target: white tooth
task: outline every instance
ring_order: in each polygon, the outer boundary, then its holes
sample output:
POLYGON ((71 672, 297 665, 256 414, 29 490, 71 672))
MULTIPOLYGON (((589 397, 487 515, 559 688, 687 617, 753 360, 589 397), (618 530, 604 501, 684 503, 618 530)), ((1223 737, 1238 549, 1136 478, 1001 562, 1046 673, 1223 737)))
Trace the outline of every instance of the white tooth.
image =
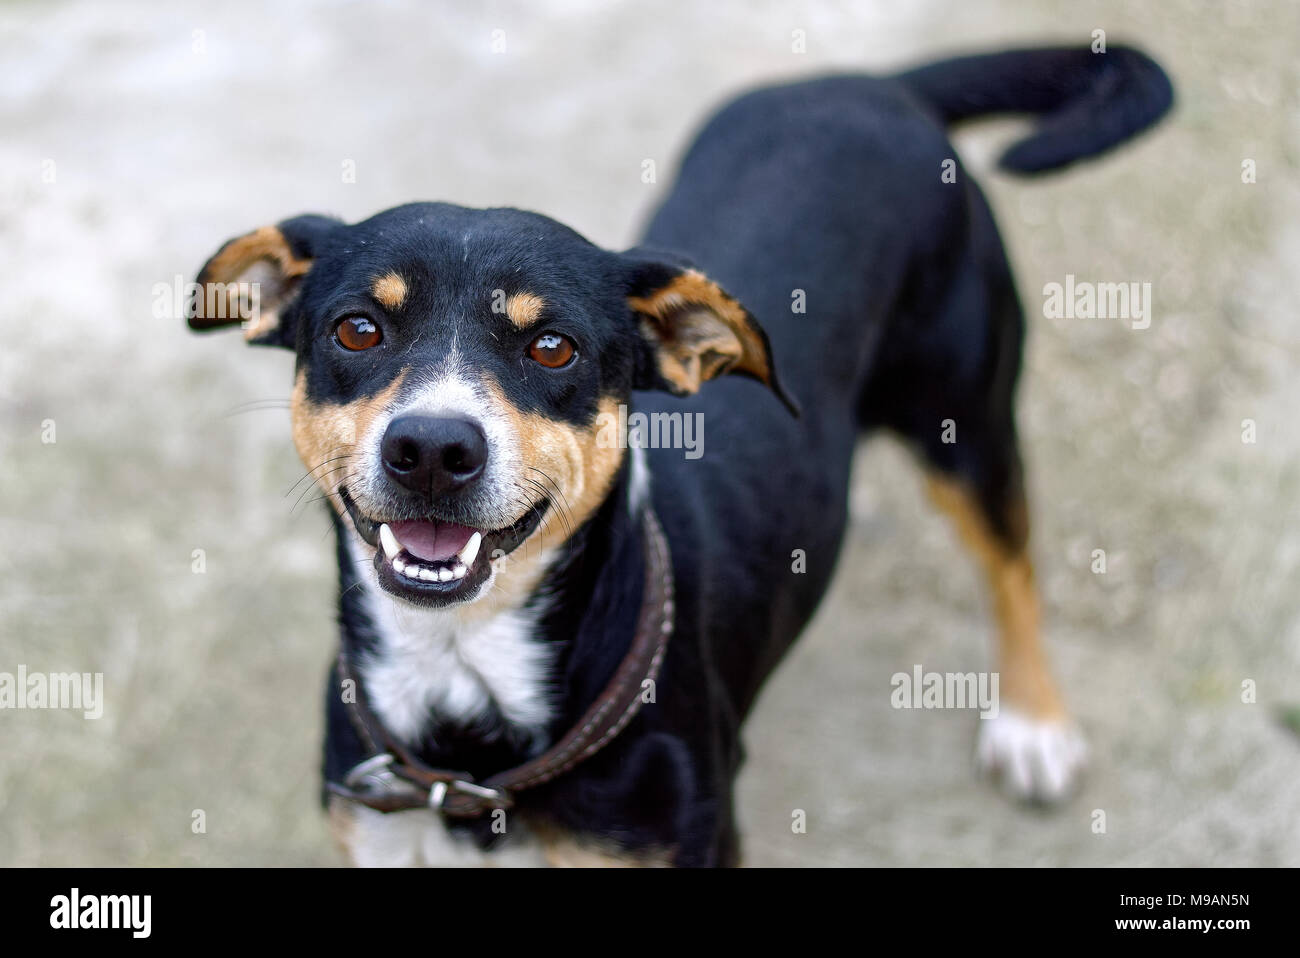
POLYGON ((444 582, 449 581, 454 577, 450 568, 444 566, 438 570, 438 576, 439 580, 444 582))
POLYGON ((394 570, 399 573, 405 573, 407 565, 406 562, 399 558, 392 558, 392 563, 394 570))
POLYGON ((482 540, 482 534, 476 531, 456 556, 464 565, 467 569, 474 563, 480 548, 482 540))
POLYGON ((401 546, 387 523, 380 525, 379 536, 382 547, 386 555, 392 562, 401 551, 401 546))
POLYGON ((419 570, 419 578, 424 581, 438 581, 438 573, 432 568, 422 566, 419 570))
POLYGON ((458 579, 463 578, 466 574, 468 570, 465 565, 458 563, 452 568, 453 578, 458 579))

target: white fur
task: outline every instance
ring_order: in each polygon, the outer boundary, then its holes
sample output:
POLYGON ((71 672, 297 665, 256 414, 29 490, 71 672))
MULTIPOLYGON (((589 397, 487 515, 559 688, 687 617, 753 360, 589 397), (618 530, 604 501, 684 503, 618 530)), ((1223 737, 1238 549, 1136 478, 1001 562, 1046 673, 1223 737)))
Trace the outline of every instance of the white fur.
POLYGON ((552 716, 547 682, 552 661, 550 648, 534 638, 538 610, 507 609, 489 618, 463 619, 456 608, 423 609, 395 600, 376 586, 372 565, 353 536, 349 536, 349 547, 358 566, 364 568, 360 589, 374 629, 377 648, 358 665, 373 710, 389 730, 407 742, 419 739, 433 717, 467 724, 486 714, 493 702, 506 720, 533 736, 539 735, 552 716))
MULTIPOLYGON (((538 610, 505 609, 492 617, 465 614, 464 608, 423 609, 395 599, 378 587, 371 561, 374 552, 353 533, 347 536, 351 557, 362 578, 363 602, 374 625, 377 649, 358 665, 374 711, 398 738, 415 741, 428 727, 431 713, 444 720, 467 724, 485 715, 493 702, 507 721, 536 736, 551 717, 546 682, 551 660, 549 649, 534 639, 538 610)), ((373 497, 372 485, 382 481, 381 439, 393 418, 408 413, 469 418, 481 425, 491 451, 486 472, 478 483, 486 525, 507 526, 518 518, 521 508, 517 486, 518 441, 503 414, 492 406, 489 396, 474 382, 454 345, 439 365, 414 383, 401 404, 376 416, 362 442, 354 492, 364 500, 373 497)), ((490 591, 509 560, 499 560, 475 597, 479 603, 490 591)))
POLYGON ((650 494, 650 472, 645 449, 638 445, 633 445, 629 450, 629 484, 628 488, 629 502, 629 508, 632 515, 639 515, 643 503, 647 502, 650 494))
POLYGON ((346 844, 353 863, 360 867, 479 867, 483 866, 516 867, 543 866, 547 864, 539 842, 511 817, 506 818, 506 837, 501 844, 490 851, 482 850, 465 836, 458 836, 449 831, 438 816, 428 810, 418 809, 389 813, 382 813, 360 805, 347 808, 346 844))
MULTIPOLYGON (((537 739, 552 716, 548 690, 551 649, 535 639, 536 614, 512 608, 489 618, 465 623, 454 609, 419 609, 392 598, 378 587, 371 562, 355 532, 346 538, 354 561, 364 567, 359 585, 373 628, 376 649, 357 665, 372 708, 390 732, 409 742, 421 737, 434 718, 466 724, 485 714, 494 703, 507 721, 537 739)), ((449 831, 439 815, 423 808, 387 814, 351 804, 345 813, 350 822, 344 839, 353 862, 361 867, 527 865, 546 864, 537 842, 527 835, 511 835, 506 844, 490 853, 449 831)), ((514 818, 507 818, 507 829, 524 830, 514 818)))
POLYGON ((401 403, 376 415, 359 444, 358 458, 350 480, 352 494, 363 503, 383 501, 384 470, 380 457, 382 439, 391 421, 398 416, 415 413, 436 417, 463 418, 474 421, 482 430, 490 451, 484 473, 475 482, 475 499, 484 527, 502 528, 515 522, 523 512, 525 501, 536 501, 538 495, 526 480, 527 471, 521 461, 519 441, 503 412, 493 404, 489 395, 481 386, 454 345, 435 369, 423 373, 413 381, 401 403))
POLYGON ((1086 762, 1086 744, 1077 729, 1066 721, 1047 721, 1037 720, 1005 706, 996 717, 981 721, 976 757, 979 767, 986 772, 1000 774, 1004 784, 1016 797, 1041 801, 1059 801, 1071 792, 1086 762))
MULTIPOLYGON (((512 554, 496 561, 472 604, 438 609, 419 608, 387 594, 378 584, 372 561, 374 552, 349 525, 345 543, 361 581, 356 587, 372 624, 374 647, 357 665, 372 709, 390 732, 409 743, 420 739, 436 721, 470 725, 495 707, 516 732, 540 741, 552 717, 551 678, 554 651, 535 636, 542 608, 504 608, 488 616, 475 609, 516 560, 512 554)), ((414 382, 401 404, 376 417, 361 442, 354 494, 372 502, 384 474, 379 454, 381 439, 394 416, 415 412, 438 416, 463 416, 480 424, 491 450, 487 469, 478 483, 481 513, 486 525, 507 526, 518 518, 527 489, 518 441, 506 419, 472 377, 454 345, 440 365, 414 382)), ((362 866, 525 864, 544 864, 538 843, 524 835, 510 835, 504 847, 489 854, 449 832, 438 814, 421 809, 385 814, 358 805, 348 809, 347 847, 355 863, 362 866)), ((556 556, 547 552, 529 559, 528 567, 546 569, 556 556)), ((507 828, 523 830, 523 826, 508 818, 507 828)))

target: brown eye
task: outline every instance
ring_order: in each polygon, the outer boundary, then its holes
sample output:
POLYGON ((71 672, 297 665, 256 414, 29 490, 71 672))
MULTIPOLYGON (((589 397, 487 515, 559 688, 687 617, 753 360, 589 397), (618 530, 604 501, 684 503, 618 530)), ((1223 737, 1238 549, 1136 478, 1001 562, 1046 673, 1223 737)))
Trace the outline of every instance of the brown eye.
POLYGON ((530 344, 528 354, 531 359, 548 368, 558 368, 566 365, 576 356, 576 349, 572 341, 566 337, 556 333, 547 332, 540 335, 530 344))
POLYGON ((379 344, 382 340, 382 333, 376 324, 364 317, 357 316, 347 318, 340 322, 336 329, 335 334, 339 343, 346 348, 353 351, 359 351, 371 348, 379 344))

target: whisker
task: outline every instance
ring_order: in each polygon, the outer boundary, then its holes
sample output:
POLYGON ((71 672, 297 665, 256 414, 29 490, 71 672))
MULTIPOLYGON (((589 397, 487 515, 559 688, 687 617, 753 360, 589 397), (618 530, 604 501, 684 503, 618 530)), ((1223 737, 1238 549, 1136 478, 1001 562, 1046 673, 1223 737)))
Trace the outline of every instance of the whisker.
POLYGON ((567 529, 567 536, 572 536, 576 530, 576 524, 574 520, 572 508, 556 480, 543 470, 531 466, 527 467, 542 476, 548 482, 558 495, 562 505, 557 502, 557 510, 565 522, 567 529))
MULTIPOLYGON (((315 484, 310 484, 303 489, 291 510, 291 514, 296 511, 299 505, 302 504, 303 498, 315 488, 315 484)), ((345 463, 329 470, 325 473, 317 477, 316 481, 323 483, 327 477, 335 473, 348 468, 347 464, 345 463)), ((334 490, 336 494, 339 490, 340 486, 334 490)))
POLYGON ((309 470, 292 485, 282 496, 285 497, 292 493, 297 487, 301 483, 318 470, 331 463, 352 458, 353 453, 346 453, 346 454, 328 459, 309 470))
POLYGON ((525 480, 541 491, 543 496, 555 504, 555 510, 564 528, 566 539, 571 537, 574 531, 572 523, 565 507, 561 502, 554 499, 542 484, 526 476, 525 480))
POLYGON ((292 406, 289 399, 259 399, 238 404, 220 414, 219 418, 226 418, 248 412, 270 409, 288 409, 292 406))

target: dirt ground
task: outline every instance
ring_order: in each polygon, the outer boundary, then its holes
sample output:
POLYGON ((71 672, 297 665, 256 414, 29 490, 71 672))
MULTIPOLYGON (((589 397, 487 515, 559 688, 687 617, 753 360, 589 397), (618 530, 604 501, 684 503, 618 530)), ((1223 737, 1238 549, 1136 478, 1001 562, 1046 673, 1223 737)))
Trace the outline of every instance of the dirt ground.
POLYGON ((540 209, 606 246, 630 245, 694 127, 726 96, 754 83, 830 70, 883 70, 957 50, 1049 42, 1088 44, 1094 30, 1141 44, 1166 65, 1179 91, 1176 112, 1159 130, 1102 161, 1039 180, 1014 180, 991 166, 1018 124, 1000 121, 962 132, 958 145, 997 211, 1031 321, 1019 416, 1029 462, 1037 561, 1052 652, 1093 754, 1080 794, 1051 813, 1014 806, 973 774, 971 712, 891 709, 889 677, 918 663, 944 672, 985 669, 991 634, 989 601, 948 525, 929 508, 909 457, 885 439, 861 447, 849 540, 829 602, 765 692, 748 730, 741 807, 749 865, 1300 865, 1300 741, 1282 718, 1300 702, 1300 532, 1297 528, 1300 302, 1300 6, 1282 1, 1123 3, 922 0, 910 3, 391 3, 125 3, 13 2, 0 9, 0 670, 103 672, 105 709, 97 721, 69 711, 0 711, 0 865, 338 864, 317 803, 321 684, 333 646, 333 557, 323 505, 285 493, 302 474, 288 437, 289 354, 244 348, 237 335, 193 337, 156 291, 187 280, 224 239, 302 211, 330 212, 352 219, 413 198, 540 209), (1143 331, 1124 321, 1044 319, 1041 288, 1072 273, 1082 280, 1151 282, 1154 319, 1143 331), (656 160, 660 183, 642 183, 642 160, 656 160), (791 831, 793 810, 807 813, 806 834, 791 831))

